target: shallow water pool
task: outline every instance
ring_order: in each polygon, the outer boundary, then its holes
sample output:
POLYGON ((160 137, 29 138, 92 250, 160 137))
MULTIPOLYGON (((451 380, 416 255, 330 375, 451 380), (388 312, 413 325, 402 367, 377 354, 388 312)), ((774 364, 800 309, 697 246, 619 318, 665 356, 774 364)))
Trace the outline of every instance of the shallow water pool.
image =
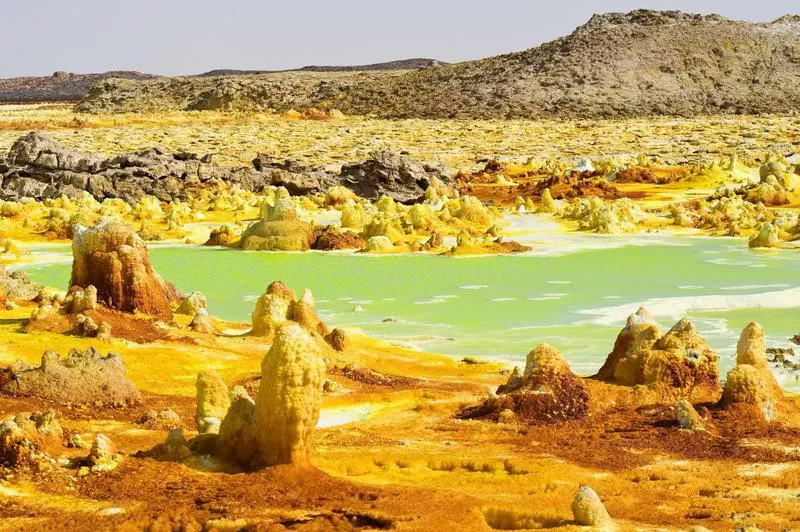
MULTIPOLYGON (((788 346, 788 338, 800 331, 800 250, 752 251, 739 239, 675 236, 604 237, 597 235, 567 235, 568 241, 555 239, 539 242, 535 252, 523 255, 455 258, 419 254, 380 256, 345 253, 270 253, 183 246, 151 246, 151 258, 158 271, 184 291, 199 290, 208 296, 210 312, 223 318, 247 321, 256 299, 272 280, 281 279, 299 292, 306 287, 312 289, 320 315, 329 324, 362 328, 365 333, 426 351, 456 355, 478 355, 518 362, 540 341, 558 346, 576 372, 587 374, 598 370, 627 316, 644 303, 666 329, 683 316, 689 317, 721 357, 722 372, 732 367, 739 331, 752 319, 765 326, 770 346, 788 346)), ((65 288, 70 272, 69 247, 34 248, 34 253, 61 254, 62 260, 29 268, 32 278, 47 285, 65 288)), ((800 391, 800 384, 791 375, 778 375, 785 387, 800 391)))

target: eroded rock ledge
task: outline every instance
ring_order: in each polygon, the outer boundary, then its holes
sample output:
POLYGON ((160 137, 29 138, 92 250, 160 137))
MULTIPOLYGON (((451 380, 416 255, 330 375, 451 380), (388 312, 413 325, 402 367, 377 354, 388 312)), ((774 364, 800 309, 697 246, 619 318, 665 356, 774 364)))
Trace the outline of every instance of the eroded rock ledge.
POLYGON ((146 196, 153 196, 162 201, 185 200, 194 190, 216 186, 222 183, 253 192, 259 192, 270 186, 283 186, 294 195, 322 194, 334 186, 341 185, 368 199, 376 200, 385 194, 402 203, 413 203, 422 200, 428 187, 434 179, 449 181, 449 176, 443 168, 428 166, 408 156, 386 151, 377 153, 363 162, 345 166, 340 174, 299 165, 290 161, 278 162, 263 153, 254 159, 252 167, 227 168, 213 163, 211 155, 200 156, 186 151, 168 153, 157 147, 117 155, 107 158, 69 148, 38 132, 32 132, 16 140, 7 155, 0 155, 0 199, 17 200, 28 198, 39 200, 62 197, 78 198, 87 192, 99 201, 111 198, 119 198, 132 205, 146 196))

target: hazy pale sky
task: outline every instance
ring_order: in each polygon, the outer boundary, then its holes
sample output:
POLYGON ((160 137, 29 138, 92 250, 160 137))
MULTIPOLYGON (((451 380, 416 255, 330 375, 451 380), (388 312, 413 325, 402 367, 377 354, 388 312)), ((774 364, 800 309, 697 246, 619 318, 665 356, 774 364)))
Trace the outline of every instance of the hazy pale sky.
POLYGON ((218 68, 259 69, 268 70, 298 67, 311 64, 352 65, 415 57, 428 57, 452 62, 526 49, 571 32, 596 12, 627 11, 638 8, 671 9, 704 13, 718 13, 730 18, 763 22, 790 13, 800 13, 798 0, 711 0, 707 1, 589 0, 491 0, 397 0, 390 2, 378 0, 217 0, 0 0, 3 50, 0 54, 0 78, 28 75, 47 75, 59 69, 74 72, 100 72, 108 70, 136 70, 159 74, 190 74, 218 68))

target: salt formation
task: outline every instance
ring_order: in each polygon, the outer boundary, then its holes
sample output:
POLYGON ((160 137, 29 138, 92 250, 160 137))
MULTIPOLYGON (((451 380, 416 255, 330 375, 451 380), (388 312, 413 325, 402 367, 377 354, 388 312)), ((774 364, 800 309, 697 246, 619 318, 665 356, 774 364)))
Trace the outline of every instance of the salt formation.
POLYGON ((106 472, 115 469, 119 464, 122 458, 121 454, 117 453, 113 443, 109 438, 102 434, 97 434, 94 439, 89 453, 83 463, 94 472, 106 472))
POLYGON ((56 465, 56 461, 50 456, 40 450, 40 443, 46 440, 60 440, 63 436, 63 430, 56 417, 55 413, 52 409, 41 413, 37 412, 18 414, 10 419, 0 422, 0 467, 5 467, 15 471, 28 470, 35 472, 40 472, 51 469, 56 465))
POLYGON ((312 241, 313 233, 312 225, 299 219, 289 193, 286 188, 280 187, 275 191, 273 204, 266 203, 262 209, 260 220, 250 225, 242 235, 240 245, 245 250, 304 251, 309 249, 312 241))
POLYGON ((225 224, 211 230, 208 240, 203 244, 206 246, 225 246, 232 243, 235 239, 234 229, 230 226, 225 224))
POLYGON ((529 352, 526 358, 526 364, 522 381, 522 386, 526 386, 537 380, 541 374, 547 373, 560 374, 567 374, 572 372, 561 354, 556 348, 548 344, 543 343, 536 346, 533 350, 529 352))
POLYGON ((392 244, 402 242, 405 237, 405 233, 399 217, 393 212, 380 211, 367 221, 364 226, 362 235, 368 241, 375 237, 382 237, 392 244))
POLYGON ((553 197, 551 193, 549 188, 545 188, 541 196, 541 202, 537 212, 541 213, 552 214, 560 214, 563 209, 561 202, 557 202, 553 197))
POLYGON ((346 350, 349 344, 349 341, 347 335, 344 330, 338 328, 334 328, 329 334, 324 337, 326 341, 334 350, 342 352, 346 350))
POLYGON ((194 291, 183 299, 178 307, 175 311, 176 314, 190 315, 194 315, 201 309, 207 309, 208 303, 205 295, 198 291, 194 291))
POLYGON ((628 198, 624 198, 608 202, 596 196, 586 198, 578 198, 564 209, 563 216, 568 219, 577 220, 579 230, 590 231, 605 234, 612 234, 638 231, 638 226, 645 218, 645 214, 640 207, 628 198))
POLYGON ((574 518, 578 525, 596 527, 608 527, 611 523, 611 518, 598 495, 593 489, 587 486, 581 486, 576 493, 571 506, 574 518))
POLYGON ((679 399, 675 406, 677 420, 680 428, 685 430, 696 431, 700 431, 704 430, 704 424, 702 419, 693 406, 687 399, 679 399))
POLYGON ((722 401, 723 406, 739 404, 751 405, 757 407, 765 420, 770 421, 776 418, 778 413, 776 408, 783 398, 783 392, 770 370, 764 340, 764 330, 757 322, 752 322, 742 331, 737 346, 737 365, 727 374, 722 401))
POLYGON ((749 248, 772 248, 780 246, 780 241, 777 230, 772 223, 763 223, 757 232, 748 242, 749 248))
POLYGON ((214 371, 203 371, 198 374, 196 382, 196 395, 197 399, 196 412, 196 422, 199 433, 217 433, 221 422, 228 410, 230 403, 228 388, 219 376, 214 371))
MULTIPOLYGON (((267 287, 266 293, 258 298, 252 317, 252 326, 251 335, 272 338, 280 326, 287 321, 292 321, 298 323, 311 333, 321 338, 329 335, 329 329, 316 314, 312 294, 308 289, 304 290, 302 297, 298 300, 294 291, 280 281, 275 281, 267 287)), ((332 341, 336 339, 332 337, 332 341)))
POLYGON ((0 309, 9 301, 18 300, 30 301, 36 299, 43 288, 42 286, 31 281, 27 272, 23 270, 18 270, 8 273, 4 265, 0 265, 0 309))
POLYGON ((262 362, 262 378, 255 404, 255 439, 257 444, 256 461, 259 465, 273 465, 290 463, 307 464, 311 447, 311 436, 319 417, 319 410, 322 399, 322 387, 325 375, 325 366, 319 346, 312 336, 298 324, 288 322, 279 329, 272 347, 262 362))
POLYGON ((628 318, 626 325, 617 337, 613 350, 596 376, 602 380, 629 386, 644 385, 663 399, 683 397, 696 401, 717 401, 719 394, 717 356, 688 320, 682 319, 663 335, 658 325, 646 309, 642 308, 628 318))
POLYGON ((469 418, 489 418, 501 421, 507 421, 515 417, 503 412, 507 410, 523 420, 531 422, 546 422, 554 420, 580 418, 588 413, 589 395, 581 379, 573 373, 559 351, 553 346, 546 344, 539 344, 527 355, 524 373, 520 376, 518 368, 510 375, 506 384, 497 389, 498 396, 489 398, 480 405, 462 410, 461 417, 469 418))
POLYGON ((58 294, 50 295, 43 291, 37 296, 37 307, 32 311, 30 319, 25 324, 26 331, 38 329, 51 330, 50 327, 69 322, 72 326, 71 332, 80 336, 97 338, 105 343, 111 340, 111 327, 109 323, 100 319, 95 312, 98 308, 97 291, 93 284, 84 288, 77 286, 71 287, 65 297, 58 294))
POLYGON ((177 413, 170 409, 158 411, 151 409, 145 412, 138 422, 143 425, 152 430, 160 429, 164 429, 168 430, 180 425, 181 419, 177 413))
POLYGON ((454 214, 455 217, 478 225, 491 225, 494 221, 495 217, 481 201, 475 197, 471 196, 465 196, 461 198, 459 208, 454 214))
POLYGON ((387 236, 379 235, 378 236, 374 236, 367 239, 365 245, 365 250, 369 252, 377 253, 391 251, 395 248, 391 240, 387 236))
POLYGON ((197 311, 189 325, 189 326, 193 331, 206 334, 215 334, 217 331, 206 309, 202 308, 197 310, 197 311))
POLYGON ((791 202, 790 195, 800 185, 800 177, 788 170, 787 165, 784 160, 771 155, 765 164, 759 168, 760 182, 745 189, 746 199, 752 203, 762 203, 767 206, 781 206, 791 202))
POLYGON ((64 301, 62 307, 67 313, 74 314, 79 314, 87 311, 96 310, 98 301, 97 288, 93 285, 89 285, 84 288, 77 286, 73 286, 69 291, 64 301))
POLYGON ((333 206, 341 206, 347 203, 356 201, 359 198, 349 189, 340 185, 336 185, 329 188, 326 193, 324 199, 324 206, 328 207, 333 206))
POLYGON ((249 468, 253 463, 256 451, 255 432, 255 402, 245 393, 239 395, 234 398, 228 411, 219 428, 219 435, 217 448, 221 458, 227 461, 236 463, 249 468))
POLYGON ((368 222, 370 217, 366 212, 364 206, 360 203, 356 203, 353 201, 348 201, 341 207, 341 223, 342 227, 358 231, 362 231, 364 227, 368 222))
POLYGON ((274 335, 278 327, 287 320, 291 319, 293 307, 296 300, 296 293, 280 281, 274 281, 268 286, 266 291, 256 302, 255 308, 252 314, 252 329, 250 334, 257 336, 262 336, 270 338, 274 335))
POLYGON ((262 376, 257 397, 254 401, 244 393, 235 398, 219 428, 218 451, 223 458, 234 461, 245 467, 258 467, 288 464, 307 465, 312 446, 311 437, 318 420, 325 376, 325 365, 318 342, 304 327, 294 322, 286 322, 279 327, 272 346, 262 362, 262 376))
POLYGON ((139 403, 140 395, 133 383, 126 376, 122 359, 118 354, 110 353, 104 357, 92 347, 84 351, 72 349, 66 357, 61 357, 53 351, 45 351, 42 357, 40 366, 32 367, 19 363, 11 368, 13 377, 0 391, 13 395, 36 397, 65 404, 92 404, 113 406, 139 403))
POLYGON ((177 302, 179 298, 178 290, 172 285, 164 281, 152 267, 145 244, 129 226, 118 221, 106 219, 89 228, 76 226, 72 244, 73 262, 70 286, 86 287, 93 285, 97 291, 97 301, 105 306, 126 312, 140 312, 167 320, 172 318, 172 302, 177 302))

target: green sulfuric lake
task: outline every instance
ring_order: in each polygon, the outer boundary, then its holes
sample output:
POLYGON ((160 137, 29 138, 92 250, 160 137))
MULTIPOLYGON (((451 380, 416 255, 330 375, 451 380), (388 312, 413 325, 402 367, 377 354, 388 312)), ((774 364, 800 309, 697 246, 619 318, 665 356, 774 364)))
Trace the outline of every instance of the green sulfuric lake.
MULTIPOLYGON (((574 235, 544 238, 532 253, 522 255, 453 258, 420 254, 379 256, 349 253, 264 253, 200 247, 151 245, 151 259, 161 275, 185 292, 199 290, 208 296, 210 313, 227 319, 248 321, 255 301, 272 280, 283 280, 300 293, 305 286, 313 291, 321 317, 331 325, 361 328, 367 334, 426 351, 456 355, 478 355, 522 363, 527 352, 540 341, 557 345, 577 373, 590 374, 600 367, 626 317, 644 303, 665 329, 686 315, 720 355, 723 374, 734 364, 737 335, 749 321, 757 320, 766 328, 769 346, 789 347, 788 338, 800 331, 800 250, 753 251, 740 239, 656 235, 624 236, 574 235)), ((28 268, 33 280, 66 290, 71 260, 69 246, 32 248, 33 253, 44 254, 53 262, 28 268)), ((800 391, 796 376, 777 372, 785 388, 800 391)))

